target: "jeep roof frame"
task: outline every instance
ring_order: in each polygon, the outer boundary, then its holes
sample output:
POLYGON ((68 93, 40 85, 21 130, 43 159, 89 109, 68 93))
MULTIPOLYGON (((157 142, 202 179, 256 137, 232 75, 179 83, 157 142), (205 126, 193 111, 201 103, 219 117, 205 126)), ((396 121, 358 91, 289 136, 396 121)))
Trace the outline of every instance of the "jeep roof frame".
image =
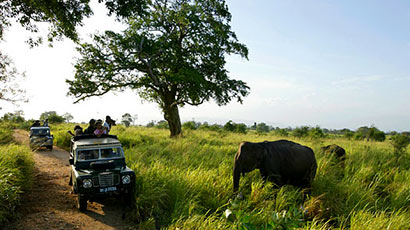
POLYGON ((80 148, 88 148, 92 147, 97 148, 111 146, 121 146, 121 144, 116 135, 104 135, 100 137, 98 137, 94 135, 78 135, 80 136, 75 136, 71 139, 70 148, 71 152, 72 151, 74 147, 75 149, 80 148))

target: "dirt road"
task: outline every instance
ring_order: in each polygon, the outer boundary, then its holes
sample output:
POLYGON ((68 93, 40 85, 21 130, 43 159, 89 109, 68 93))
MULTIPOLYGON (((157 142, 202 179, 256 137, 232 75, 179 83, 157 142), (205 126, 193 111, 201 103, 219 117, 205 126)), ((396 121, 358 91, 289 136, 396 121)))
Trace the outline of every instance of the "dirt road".
MULTIPOLYGON (((84 212, 80 212, 76 207, 76 195, 71 194, 71 188, 68 184, 69 178, 69 165, 68 163, 69 153, 54 146, 54 151, 41 150, 34 152, 35 168, 33 189, 28 193, 23 195, 22 204, 19 208, 20 217, 13 223, 4 229, 17 230, 73 229, 95 230, 118 229, 135 229, 135 225, 126 220, 126 213, 122 207, 123 203, 113 198, 107 199, 100 203, 92 203, 88 202, 88 210, 84 212)), ((28 133, 18 129, 14 134, 15 139, 24 144, 28 144, 28 133)))

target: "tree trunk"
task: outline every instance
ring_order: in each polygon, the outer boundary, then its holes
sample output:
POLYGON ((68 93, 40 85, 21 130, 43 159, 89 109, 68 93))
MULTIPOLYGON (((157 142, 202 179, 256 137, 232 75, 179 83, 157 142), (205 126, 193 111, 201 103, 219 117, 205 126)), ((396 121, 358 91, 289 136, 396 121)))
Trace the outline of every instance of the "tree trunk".
POLYGON ((179 114, 179 110, 177 104, 171 101, 172 102, 166 103, 168 102, 163 103, 166 104, 163 106, 164 118, 168 123, 170 132, 170 137, 177 137, 181 135, 181 123, 179 114))

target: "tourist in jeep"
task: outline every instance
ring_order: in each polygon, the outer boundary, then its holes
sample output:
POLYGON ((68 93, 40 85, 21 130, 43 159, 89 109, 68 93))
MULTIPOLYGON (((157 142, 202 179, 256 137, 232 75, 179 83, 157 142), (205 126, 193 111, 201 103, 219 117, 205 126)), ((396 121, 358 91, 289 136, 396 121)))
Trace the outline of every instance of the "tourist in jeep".
POLYGON ((68 131, 69 134, 73 136, 76 136, 84 134, 83 129, 81 126, 77 125, 74 127, 74 133, 73 133, 70 131, 68 131))
POLYGON ((94 132, 94 135, 98 137, 100 137, 104 134, 107 134, 107 131, 105 127, 103 127, 101 119, 100 121, 99 119, 96 123, 96 128, 94 132))
POLYGON ((93 119, 92 118, 89 122, 89 126, 84 130, 84 134, 94 134, 95 128, 95 120, 93 119))
POLYGON ((35 120, 33 124, 32 123, 31 127, 40 127, 41 125, 39 120, 35 120))
POLYGON ((110 116, 107 115, 105 121, 103 125, 105 129, 106 127, 107 133, 108 135, 109 131, 110 133, 111 127, 116 125, 114 120, 112 120, 110 116))

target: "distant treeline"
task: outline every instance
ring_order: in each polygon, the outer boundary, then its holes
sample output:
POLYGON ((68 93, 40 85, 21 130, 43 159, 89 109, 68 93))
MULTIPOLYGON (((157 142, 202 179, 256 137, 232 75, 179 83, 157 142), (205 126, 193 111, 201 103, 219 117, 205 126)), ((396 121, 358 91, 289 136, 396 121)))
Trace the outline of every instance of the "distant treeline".
MULTIPOLYGON (((235 123, 231 120, 224 125, 214 124, 211 125, 207 122, 202 122, 188 121, 182 124, 183 129, 194 130, 201 129, 215 131, 229 131, 229 132, 246 134, 248 132, 255 132, 262 135, 272 132, 277 135, 285 137, 287 136, 300 137, 323 138, 330 135, 344 137, 349 139, 362 140, 383 141, 386 139, 386 135, 394 135, 399 134, 395 131, 386 133, 373 126, 363 126, 354 131, 346 128, 338 130, 339 129, 333 129, 321 128, 318 126, 314 127, 304 126, 294 128, 290 127, 286 128, 273 127, 264 123, 255 123, 251 126, 241 123, 235 123)), ((152 121, 145 126, 150 127, 154 127, 162 129, 168 129, 168 123, 163 120, 158 122, 152 121)), ((402 132, 403 135, 410 136, 410 132, 402 132)))
MULTIPOLYGON (((246 134, 248 132, 255 132, 262 135, 272 132, 274 134, 285 137, 289 136, 298 137, 322 138, 330 136, 338 136, 356 140, 383 141, 386 139, 386 135, 391 135, 393 136, 400 133, 394 131, 385 133, 374 126, 365 126, 361 127, 356 130, 351 130, 346 128, 342 129, 332 129, 322 128, 318 126, 314 127, 306 126, 302 126, 293 128, 291 127, 283 128, 270 126, 265 123, 254 123, 253 125, 249 126, 243 123, 236 123, 230 120, 223 125, 217 124, 210 124, 207 122, 188 121, 182 124, 182 128, 186 130, 195 130, 200 129, 214 131, 226 131, 236 133, 246 134)), ((28 129, 33 121, 34 120, 25 120, 22 111, 17 111, 13 113, 6 113, 0 119, 0 121, 9 122, 16 124, 20 124, 19 128, 28 129)), ((40 120, 48 119, 49 123, 53 124, 68 122, 74 118, 69 112, 59 116, 55 111, 49 111, 41 114, 40 120)), ((152 121, 147 124, 146 127, 153 127, 163 129, 169 129, 168 122, 164 120, 159 121, 152 121)), ((136 115, 132 116, 127 113, 123 115, 121 123, 128 127, 132 123, 136 120, 136 115)), ((410 132, 402 132, 401 134, 405 136, 410 136, 410 132)))

